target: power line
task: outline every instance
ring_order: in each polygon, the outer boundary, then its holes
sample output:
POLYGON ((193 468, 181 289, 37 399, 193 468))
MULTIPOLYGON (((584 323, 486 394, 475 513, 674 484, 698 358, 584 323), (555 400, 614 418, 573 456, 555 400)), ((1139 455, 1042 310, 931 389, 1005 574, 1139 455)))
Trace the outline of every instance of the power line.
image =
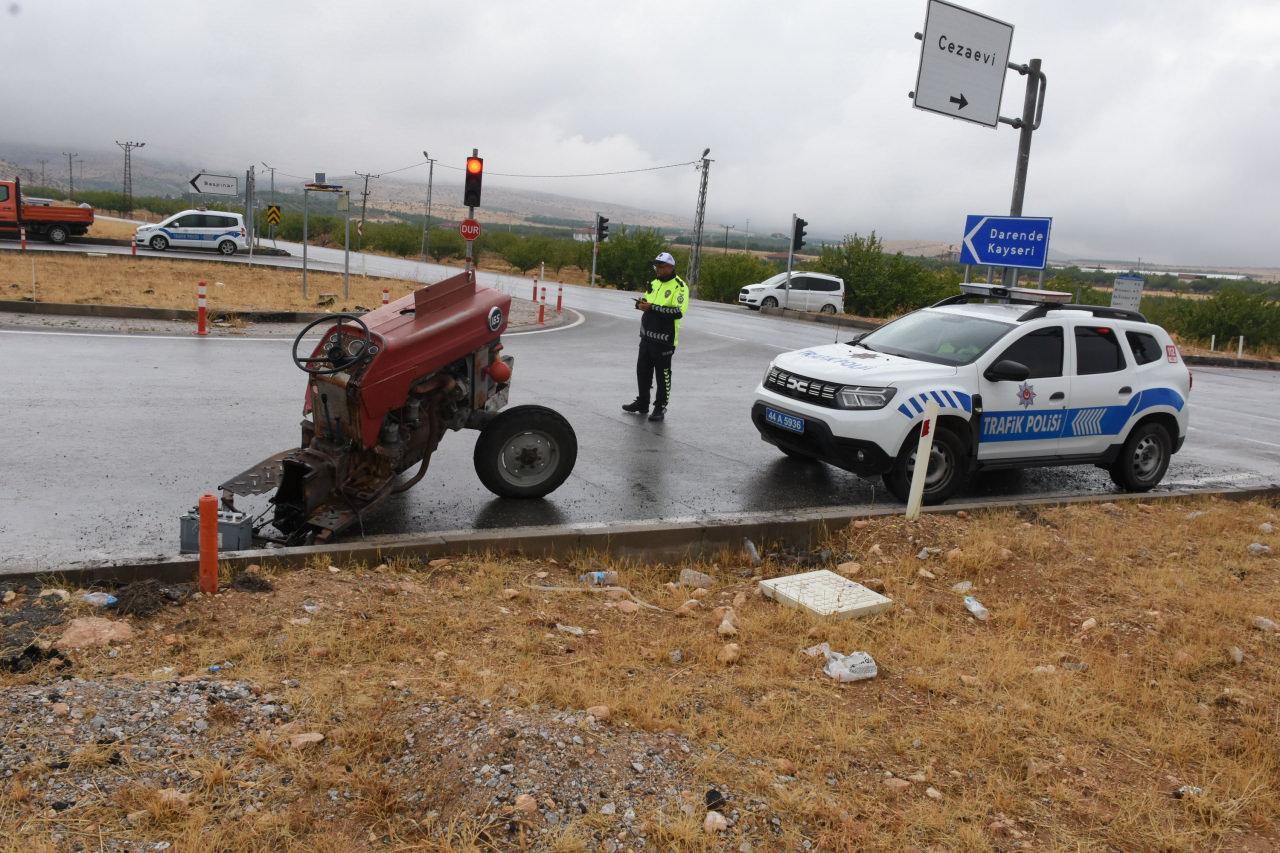
MULTIPOLYGON (((597 177, 648 172, 688 166, 696 166, 701 162, 696 160, 685 162, 640 168, 590 173, 544 174, 506 173, 487 171, 488 175, 519 178, 570 178, 597 177)), ((442 168, 465 171, 465 167, 460 167, 442 164, 442 168)))

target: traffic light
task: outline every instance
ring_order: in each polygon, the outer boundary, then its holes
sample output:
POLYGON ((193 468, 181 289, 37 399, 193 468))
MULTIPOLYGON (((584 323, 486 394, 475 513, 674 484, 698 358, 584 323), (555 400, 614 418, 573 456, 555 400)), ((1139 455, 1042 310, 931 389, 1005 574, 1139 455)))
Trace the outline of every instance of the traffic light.
POLYGON ((603 242, 608 239, 609 232, 608 223, 610 219, 597 214, 596 221, 596 242, 603 242))
POLYGON ((806 220, 796 217, 794 223, 792 246, 792 252, 798 252, 805 244, 805 229, 808 224, 806 220))
POLYGON ((478 207, 481 203, 481 186, 483 175, 483 158, 473 156, 467 158, 464 185, 464 206, 471 207, 478 207))

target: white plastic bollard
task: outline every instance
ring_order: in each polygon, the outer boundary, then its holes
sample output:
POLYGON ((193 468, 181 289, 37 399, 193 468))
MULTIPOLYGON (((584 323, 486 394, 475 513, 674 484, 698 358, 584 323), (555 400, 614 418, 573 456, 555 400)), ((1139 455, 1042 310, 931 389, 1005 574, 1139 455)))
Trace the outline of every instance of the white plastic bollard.
POLYGON ((1237 356, 1238 359, 1242 358, 1243 356, 1244 339, 1242 335, 1239 338, 1237 356))
POLYGON ((1211 353, 1216 350, 1216 334, 1211 335, 1210 348, 1211 353))
POLYGON ((926 403, 920 436, 907 504, 906 517, 909 521, 919 517, 923 497, 923 493, 939 408, 933 401, 926 403))

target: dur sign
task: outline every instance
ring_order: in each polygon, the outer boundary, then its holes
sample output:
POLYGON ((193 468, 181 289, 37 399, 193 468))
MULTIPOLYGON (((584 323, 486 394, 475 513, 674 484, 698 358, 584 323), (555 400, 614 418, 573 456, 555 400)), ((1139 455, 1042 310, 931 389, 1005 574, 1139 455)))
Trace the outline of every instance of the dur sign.
POLYGON ((1047 263, 1052 217, 1023 217, 967 215, 960 260, 962 264, 1013 267, 1028 269, 1044 269, 1047 263))

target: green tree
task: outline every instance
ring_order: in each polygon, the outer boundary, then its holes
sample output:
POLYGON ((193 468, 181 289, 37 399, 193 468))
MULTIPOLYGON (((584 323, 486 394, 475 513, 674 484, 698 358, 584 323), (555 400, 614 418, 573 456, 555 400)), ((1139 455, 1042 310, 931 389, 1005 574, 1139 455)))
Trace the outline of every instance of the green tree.
POLYGON ((704 255, 701 261, 698 288, 698 298, 735 304, 740 289, 745 285, 763 281, 776 273, 775 266, 756 256, 744 253, 704 255))
MULTIPOLYGON (((619 289, 639 290, 646 286, 653 276, 652 261, 661 252, 667 248, 662 236, 652 229, 628 229, 618 231, 611 230, 610 239, 600 247, 597 269, 602 281, 619 289)), ((590 269, 590 257, 588 256, 586 269, 590 269)))
POLYGON ((454 230, 437 229, 430 234, 429 255, 438 263, 450 258, 460 258, 465 256, 465 240, 454 230))

